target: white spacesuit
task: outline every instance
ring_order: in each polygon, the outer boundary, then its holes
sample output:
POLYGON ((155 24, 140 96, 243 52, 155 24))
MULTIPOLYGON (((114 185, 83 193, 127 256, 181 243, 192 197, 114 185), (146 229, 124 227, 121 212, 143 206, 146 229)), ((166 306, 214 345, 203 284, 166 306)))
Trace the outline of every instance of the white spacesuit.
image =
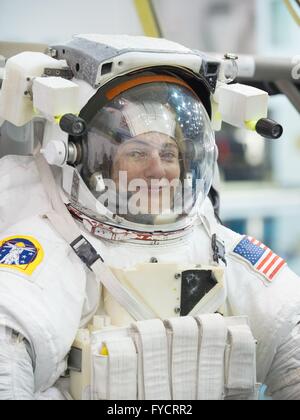
POLYGON ((4 156, 0 164, 0 399, 35 399, 54 385, 67 368, 67 357, 70 352, 71 386, 63 393, 74 398, 115 399, 193 399, 256 398, 258 382, 266 384, 273 398, 300 399, 300 280, 288 267, 286 262, 254 238, 239 235, 225 228, 218 220, 212 186, 217 156, 211 119, 217 124, 220 118, 238 126, 266 117, 266 94, 255 89, 222 83, 220 62, 167 41, 138 38, 88 35, 75 37, 71 42, 51 49, 51 57, 36 53, 25 53, 8 60, 1 94, 0 113, 5 123, 21 127, 30 122, 36 113, 46 121, 41 150, 34 150, 33 156, 4 156))

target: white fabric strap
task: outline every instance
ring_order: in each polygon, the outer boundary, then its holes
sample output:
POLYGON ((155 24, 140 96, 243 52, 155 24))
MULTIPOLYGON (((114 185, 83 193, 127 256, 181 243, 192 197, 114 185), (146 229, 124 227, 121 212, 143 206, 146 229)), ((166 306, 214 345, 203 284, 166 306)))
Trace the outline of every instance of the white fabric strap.
POLYGON ((169 379, 168 352, 168 343, 166 331, 163 322, 157 319, 153 320, 140 321, 132 324, 132 328, 136 333, 134 334, 139 356, 139 362, 138 367, 139 371, 138 386, 139 390, 138 395, 138 400, 170 400, 171 398, 169 379))
POLYGON ((100 279, 101 283, 124 309, 131 315, 133 319, 138 320, 152 319, 157 317, 156 316, 153 311, 141 302, 137 300, 134 296, 129 293, 126 288, 122 286, 122 285, 107 266, 98 259, 91 267, 91 269, 95 274, 98 279, 100 279))
POLYGON ((260 391, 262 384, 260 383, 256 383, 254 389, 250 392, 251 391, 245 392, 246 391, 240 392, 240 390, 228 390, 226 391, 225 400, 243 400, 256 401, 260 399, 260 391))
POLYGON ((50 213, 56 220, 59 225, 60 230, 59 232, 64 239, 69 243, 71 243, 79 236, 78 234, 79 230, 75 222, 69 213, 58 191, 55 180, 50 168, 42 154, 38 154, 35 160, 44 189, 48 196, 50 202, 53 209, 50 213), (56 216, 54 215, 56 212, 56 216))
MULTIPOLYGON (((214 235, 217 242, 216 246, 217 245, 223 245, 225 252, 225 245, 224 241, 220 239, 219 232, 219 223, 215 215, 213 205, 208 197, 200 208, 198 212, 198 216, 209 238, 212 240, 214 235)), ((212 264, 218 265, 223 267, 227 265, 226 260, 222 259, 218 253, 218 262, 212 260, 212 264)), ((225 258, 225 255, 222 256, 225 258)))
MULTIPOLYGON (((47 217, 60 235, 70 244, 82 235, 80 230, 70 214, 61 198, 56 185, 55 180, 49 166, 42 155, 40 153, 36 158, 37 165, 44 188, 52 205, 53 211, 47 212, 47 217)), ((95 274, 97 280, 101 282, 122 307, 136 320, 150 319, 155 318, 155 314, 147 307, 132 296, 121 284, 111 271, 105 266, 99 258, 90 268, 95 274)))
POLYGON ((170 370, 172 373, 172 400, 196 400, 197 372, 198 346, 199 337, 198 336, 198 325, 194 318, 190 317, 182 317, 180 318, 174 318, 166 320, 165 324, 169 331, 169 346, 170 370))
POLYGON ((137 400, 137 355, 134 343, 130 337, 125 337, 118 340, 107 340, 104 342, 108 351, 108 381, 107 383, 108 387, 107 398, 110 400, 137 400))
MULTIPOLYGON (((227 288, 226 279, 224 279, 222 287, 221 287, 216 290, 212 289, 211 294, 212 292, 213 296, 208 296, 200 301, 193 309, 189 314, 191 316, 195 316, 198 314, 203 314, 214 313, 218 311, 222 311, 222 307, 226 301, 227 295, 227 288)), ((214 210, 211 201, 207 198, 198 212, 198 216, 200 219, 203 227, 206 232, 208 236, 211 240, 214 234, 219 239, 219 235, 217 234, 219 225, 214 213, 214 210)), ((218 265, 224 268, 226 264, 220 258, 218 263, 212 261, 211 263, 214 265, 218 265)))
POLYGON ((215 234, 216 234, 218 230, 218 223, 215 216, 213 206, 209 198, 207 198, 204 202, 202 206, 199 208, 198 215, 207 234, 210 239, 214 233, 215 234))
POLYGON ((250 329, 247 325, 233 325, 228 327, 228 342, 229 346, 226 355, 226 368, 225 372, 226 386, 227 390, 234 390, 235 393, 246 392, 254 392, 256 381, 256 374, 255 369, 256 361, 256 346, 255 341, 250 329))
POLYGON ((231 399, 253 400, 258 398, 259 386, 256 382, 255 355, 255 343, 245 317, 224 318, 218 314, 201 315, 195 319, 191 317, 172 318, 165 321, 155 320, 140 321, 132 324, 130 328, 116 328, 109 330, 105 330, 97 332, 97 341, 93 342, 92 373, 92 394, 95 399, 140 399, 162 400, 166 399, 181 400, 210 400, 231 399), (108 351, 108 356, 99 355, 99 349, 105 344, 108 351))
POLYGON ((198 381, 197 400, 220 400, 224 398, 224 360, 227 332, 227 328, 224 320, 222 316, 218 314, 198 315, 196 319, 199 325, 199 334, 200 338, 199 349, 198 372, 198 381))

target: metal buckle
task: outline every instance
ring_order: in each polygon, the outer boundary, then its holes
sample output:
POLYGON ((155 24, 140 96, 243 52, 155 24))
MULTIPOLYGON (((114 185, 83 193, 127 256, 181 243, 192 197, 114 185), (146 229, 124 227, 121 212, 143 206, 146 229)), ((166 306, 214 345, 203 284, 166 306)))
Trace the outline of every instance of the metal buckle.
POLYGON ((90 243, 84 236, 80 235, 78 238, 73 241, 70 245, 75 252, 76 254, 81 260, 90 269, 93 264, 100 258, 103 263, 104 261, 94 248, 90 243))
POLYGON ((223 261, 223 262, 227 267, 227 262, 225 256, 226 255, 225 244, 221 241, 218 239, 216 234, 213 234, 212 237, 212 242, 211 244, 213 252, 213 261, 217 263, 219 263, 219 260, 223 261))

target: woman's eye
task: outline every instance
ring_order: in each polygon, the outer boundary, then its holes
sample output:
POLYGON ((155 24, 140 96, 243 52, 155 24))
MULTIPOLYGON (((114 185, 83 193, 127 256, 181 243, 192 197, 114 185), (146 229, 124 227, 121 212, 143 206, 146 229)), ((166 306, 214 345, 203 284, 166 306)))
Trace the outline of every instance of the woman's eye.
POLYGON ((165 160, 170 162, 176 160, 178 160, 178 156, 174 153, 170 152, 165 152, 167 153, 163 153, 160 155, 162 160, 165 160))
POLYGON ((135 150, 128 152, 128 157, 130 157, 136 159, 142 159, 146 157, 146 153, 142 151, 135 150))

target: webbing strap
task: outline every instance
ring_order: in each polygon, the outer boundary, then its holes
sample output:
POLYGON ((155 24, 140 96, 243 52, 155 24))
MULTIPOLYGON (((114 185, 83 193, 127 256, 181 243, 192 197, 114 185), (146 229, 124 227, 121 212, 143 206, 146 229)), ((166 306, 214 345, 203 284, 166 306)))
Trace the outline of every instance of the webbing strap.
POLYGON ((197 316, 196 319, 199 325, 199 334, 200 338, 199 349, 198 374, 198 385, 197 400, 219 400, 223 398, 224 394, 224 358, 227 334, 227 329, 223 316, 216 314, 210 314, 197 316))
POLYGON ((169 331, 170 364, 172 375, 172 400, 196 400, 197 372, 198 344, 199 337, 198 334, 198 325, 194 318, 190 317, 184 317, 180 318, 173 318, 164 322, 169 331))
POLYGON ((108 389, 107 398, 110 400, 137 400, 137 356, 135 346, 131 338, 125 337, 118 340, 106 340, 105 344, 108 351, 108 389))
POLYGON ((256 383, 255 366, 255 360, 256 350, 255 341, 251 332, 247 325, 235 325, 231 326, 228 326, 228 343, 229 345, 226 358, 227 359, 226 368, 226 388, 230 390, 249 391, 253 392, 256 383))
POLYGON ((139 356, 139 392, 138 399, 145 400, 170 400, 171 398, 169 379, 168 352, 168 343, 166 331, 163 322, 157 319, 152 320, 148 320, 132 324, 132 328, 136 331, 135 338, 139 356))
POLYGON ((181 400, 198 400, 242 399, 246 400, 257 399, 259 387, 256 383, 255 356, 255 341, 251 333, 245 317, 224 318, 218 314, 201 315, 196 318, 188 317, 172 318, 165 321, 155 320, 138 321, 129 328, 112 328, 113 338, 107 335, 108 331, 100 330, 97 334, 97 343, 93 342, 93 386, 92 395, 99 399, 132 399, 162 400, 166 399, 181 400), (108 349, 108 357, 99 355, 99 350, 104 345, 108 349))
POLYGON ((147 306, 143 304, 139 301, 131 294, 127 290, 118 280, 107 266, 98 259, 91 267, 92 271, 96 274, 96 276, 101 282, 108 291, 125 310, 131 315, 133 319, 138 320, 143 320, 152 319, 157 316, 147 306))

